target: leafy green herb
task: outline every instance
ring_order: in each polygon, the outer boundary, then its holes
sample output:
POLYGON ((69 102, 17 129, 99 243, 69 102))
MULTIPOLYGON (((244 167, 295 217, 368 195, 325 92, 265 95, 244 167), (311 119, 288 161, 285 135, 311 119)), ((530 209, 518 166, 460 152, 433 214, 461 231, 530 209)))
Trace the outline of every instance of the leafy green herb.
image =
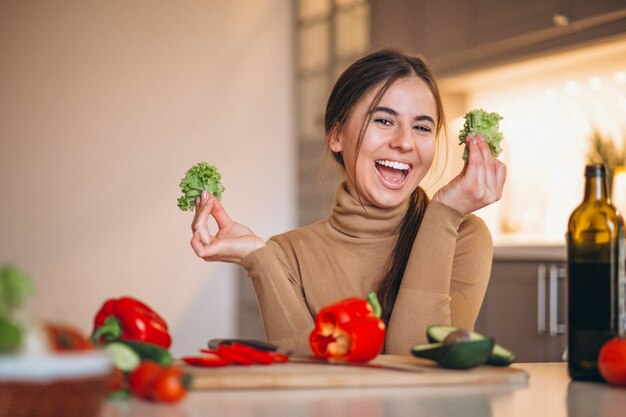
POLYGON ((22 335, 22 329, 15 323, 7 318, 0 316, 0 353, 7 353, 16 351, 22 343, 23 336, 22 335))
POLYGON ((27 298, 34 293, 34 289, 33 284, 28 276, 20 270, 13 266, 9 265, 0 266, 0 353, 6 353, 16 351, 22 343, 23 333, 22 329, 19 324, 14 321, 14 312, 21 308, 27 298))
POLYGON ((12 265, 0 266, 0 316, 8 316, 13 311, 21 307, 26 298, 34 293, 33 285, 29 277, 23 272, 12 265))
POLYGON ((459 145, 466 145, 463 156, 463 160, 467 161, 468 155, 468 151, 466 139, 469 133, 474 136, 479 133, 481 134, 489 146, 492 154, 496 157, 503 151, 500 145, 503 135, 499 128, 499 123, 503 118, 497 113, 489 113, 482 109, 475 109, 469 112, 464 115, 465 122, 463 128, 459 134, 459 145))
POLYGON ((216 167, 205 162, 200 162, 189 169, 186 173, 185 177, 181 180, 180 185, 183 196, 177 199, 179 209, 186 211, 194 211, 196 198, 200 196, 203 190, 207 190, 209 194, 221 200, 221 195, 224 190, 221 180, 221 176, 216 167))

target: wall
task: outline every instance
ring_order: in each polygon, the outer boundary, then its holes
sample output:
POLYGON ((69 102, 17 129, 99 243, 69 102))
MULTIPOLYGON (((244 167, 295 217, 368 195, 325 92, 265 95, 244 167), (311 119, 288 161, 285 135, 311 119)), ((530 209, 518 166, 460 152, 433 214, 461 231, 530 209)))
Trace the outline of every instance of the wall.
POLYGON ((173 326, 175 354, 194 352, 211 337, 233 336, 236 319, 235 285, 236 265, 207 264, 195 257, 189 245, 191 213, 178 211, 175 201, 179 193, 178 183, 188 167, 203 159, 220 167, 226 191, 222 201, 232 217, 246 224, 264 238, 294 226, 294 144, 292 139, 291 4, 288 0, 234 1, 181 1, 0 2, 0 262, 13 262, 33 276, 38 293, 29 306, 36 317, 69 322, 89 332, 93 315, 105 298, 127 294, 140 297, 161 312, 173 326))

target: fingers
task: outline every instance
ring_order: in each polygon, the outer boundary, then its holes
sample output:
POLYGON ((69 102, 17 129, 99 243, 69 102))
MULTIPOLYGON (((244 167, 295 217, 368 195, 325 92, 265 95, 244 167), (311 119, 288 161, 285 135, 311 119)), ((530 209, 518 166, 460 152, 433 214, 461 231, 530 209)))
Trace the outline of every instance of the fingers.
POLYGON ((468 161, 468 167, 465 173, 467 178, 472 185, 469 190, 476 198, 487 204, 493 203, 501 198, 504 184, 506 177, 506 166, 492 155, 491 150, 487 142, 483 138, 479 133, 476 137, 468 137, 469 156, 468 161))
POLYGON ((497 161, 496 172, 496 180, 499 192, 498 195, 498 200, 502 197, 503 189, 506 179, 506 177, 507 169, 505 164, 499 161, 497 161))
POLYGON ((214 201, 214 207, 211 213, 215 220, 219 228, 221 229, 231 223, 232 221, 225 210, 221 204, 218 199, 212 199, 216 201, 214 201))
POLYGON ((491 150, 488 144, 480 134, 477 136, 478 144, 482 158, 484 173, 484 183, 486 187, 486 201, 490 203, 497 200, 498 189, 497 185, 494 158, 491 152, 491 150))
POLYGON ((203 192, 201 198, 196 207, 196 213, 192 225, 192 230, 195 236, 197 232, 202 242, 208 244, 210 239, 208 227, 208 220, 214 208, 215 198, 209 197, 207 193, 203 192))
POLYGON ((218 245, 213 243, 204 243, 199 231, 195 231, 190 242, 193 249, 197 256, 207 261, 215 261, 214 257, 219 253, 218 249, 218 245))

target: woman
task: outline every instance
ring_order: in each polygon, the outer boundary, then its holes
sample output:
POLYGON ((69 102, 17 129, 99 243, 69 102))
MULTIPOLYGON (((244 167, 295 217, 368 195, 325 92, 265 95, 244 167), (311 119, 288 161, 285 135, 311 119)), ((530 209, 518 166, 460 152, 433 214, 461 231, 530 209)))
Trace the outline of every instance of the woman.
POLYGON ((501 196, 506 174, 505 165, 494 158, 481 136, 468 138, 469 158, 460 174, 435 193, 431 202, 419 185, 433 163, 437 139, 445 128, 441 98, 431 72, 420 58, 391 50, 381 50, 358 60, 341 75, 331 93, 327 106, 325 124, 327 146, 343 169, 345 180, 337 189, 336 202, 329 217, 315 224, 273 237, 266 243, 246 227, 231 220, 219 201, 204 194, 197 202, 191 244, 197 255, 205 260, 238 263, 247 270, 255 288, 268 341, 287 349, 309 353, 308 336, 314 325, 314 317, 321 308, 343 298, 377 292, 383 308, 383 317, 388 325, 384 352, 407 355, 412 345, 425 342, 425 329, 432 324, 450 324, 472 329, 480 308, 490 275, 492 252, 491 236, 483 221, 470 213, 498 200, 501 196), (210 215, 214 217, 219 229, 215 236, 210 236, 207 224, 210 215))

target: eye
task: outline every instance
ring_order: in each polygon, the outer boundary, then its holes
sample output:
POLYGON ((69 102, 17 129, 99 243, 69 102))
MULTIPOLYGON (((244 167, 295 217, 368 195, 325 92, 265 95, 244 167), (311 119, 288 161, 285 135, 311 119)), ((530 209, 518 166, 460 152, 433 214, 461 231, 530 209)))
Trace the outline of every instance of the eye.
POLYGON ((393 124, 391 121, 385 118, 375 118, 374 121, 376 123, 385 126, 392 126, 393 124))
POLYGON ((418 126, 414 126, 414 129, 421 133, 421 132, 426 133, 430 133, 432 132, 432 128, 426 125, 416 125, 418 126))

